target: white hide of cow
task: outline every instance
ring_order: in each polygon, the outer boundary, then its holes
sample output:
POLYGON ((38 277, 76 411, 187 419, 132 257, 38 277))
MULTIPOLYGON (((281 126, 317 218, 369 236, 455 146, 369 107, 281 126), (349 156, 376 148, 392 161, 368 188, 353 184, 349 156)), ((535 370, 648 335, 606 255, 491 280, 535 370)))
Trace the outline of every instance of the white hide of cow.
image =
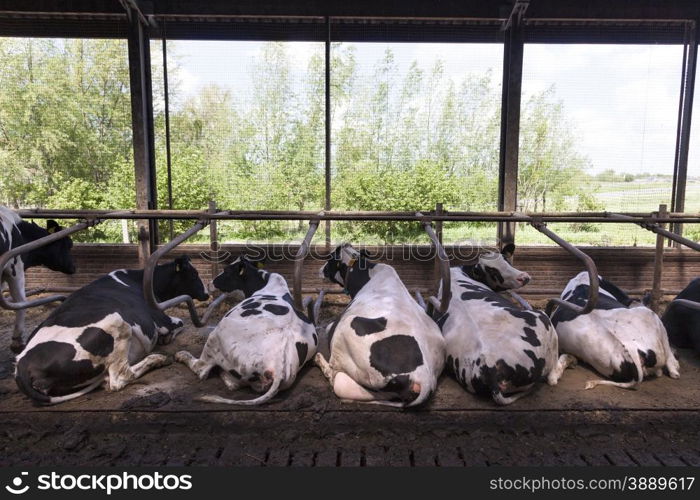
MULTIPOLYGON (((598 385, 611 385, 624 388, 637 388, 645 376, 661 376, 665 367, 670 377, 676 379, 680 377, 679 364, 670 347, 666 331, 659 317, 645 306, 627 307, 618 301, 611 291, 622 293, 617 287, 610 286, 601 278, 598 303, 593 311, 584 315, 576 315, 560 307, 555 310, 552 319, 559 337, 560 351, 570 354, 592 366, 602 375, 614 380, 592 380, 587 382, 585 388, 590 389, 598 385)), ((581 304, 581 298, 587 296, 590 283, 588 273, 582 272, 569 281, 561 295, 562 299, 581 304)))
POLYGON ((563 373, 575 360, 568 355, 559 356, 557 335, 549 319, 544 312, 536 310, 522 310, 492 289, 505 290, 519 288, 530 281, 530 276, 515 269, 500 253, 490 252, 481 255, 476 265, 451 268, 451 300, 447 313, 438 320, 445 338, 447 350, 447 367, 465 389, 471 392, 492 397, 495 403, 502 405, 510 404, 528 393, 540 379, 546 379, 548 384, 555 385, 563 373))
POLYGON ((338 319, 329 326, 330 357, 328 361, 318 352, 315 361, 341 400, 365 402, 400 407, 414 406, 425 402, 435 390, 438 377, 443 370, 445 356, 444 341, 438 327, 408 292, 395 270, 389 265, 371 263, 348 243, 337 248, 331 261, 324 266, 322 273, 350 290, 352 301, 338 319))

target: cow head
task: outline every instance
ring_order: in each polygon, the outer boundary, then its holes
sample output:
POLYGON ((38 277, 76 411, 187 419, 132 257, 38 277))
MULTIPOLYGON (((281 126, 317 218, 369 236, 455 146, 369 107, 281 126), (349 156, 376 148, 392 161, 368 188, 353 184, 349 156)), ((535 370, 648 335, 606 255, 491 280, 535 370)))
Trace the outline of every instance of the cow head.
POLYGON ((364 250, 355 250, 350 243, 345 243, 338 246, 330 255, 327 262, 322 267, 319 274, 325 279, 341 286, 353 297, 370 279, 370 270, 376 265, 368 261, 370 255, 364 250))
POLYGON ((154 283, 154 292, 159 301, 167 300, 182 295, 188 295, 198 300, 203 301, 208 299, 209 297, 196 269, 191 263, 187 255, 176 258, 173 262, 157 267, 155 272, 154 283))
POLYGON ((488 252, 480 255, 477 264, 462 267, 463 272, 473 279, 486 285, 493 290, 498 292, 507 290, 520 288, 528 283, 531 278, 527 273, 518 270, 513 267, 510 262, 516 246, 512 243, 505 246, 500 253, 496 252, 488 252))
POLYGON ((239 256, 233 263, 229 265, 217 276, 213 279, 213 285, 222 292, 228 293, 239 290, 243 292, 245 297, 249 297, 254 293, 262 288, 267 284, 269 277, 269 272, 262 270, 262 261, 251 261, 245 256, 239 256))
MULTIPOLYGON (((54 271, 61 272, 67 274, 74 274, 76 271, 71 254, 73 243, 70 237, 64 237, 52 243, 29 252, 24 260, 26 268, 38 265, 42 265, 54 271)), ((26 242, 35 240, 62 230, 63 228, 54 220, 47 220, 46 229, 42 228, 34 223, 31 224, 24 222, 19 225, 23 238, 26 242)))

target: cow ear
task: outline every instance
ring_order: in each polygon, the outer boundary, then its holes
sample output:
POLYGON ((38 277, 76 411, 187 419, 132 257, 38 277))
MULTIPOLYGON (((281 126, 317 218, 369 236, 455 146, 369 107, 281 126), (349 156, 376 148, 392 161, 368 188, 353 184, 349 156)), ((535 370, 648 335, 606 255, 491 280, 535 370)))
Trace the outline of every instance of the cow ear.
POLYGON ((244 277, 246 273, 246 267, 245 265, 241 265, 239 273, 239 276, 244 277))
POLYGON ((510 259, 513 255, 515 250, 515 245, 512 243, 507 243, 509 244, 505 245, 501 251, 501 253, 506 259, 510 259))
POLYGON ((52 234, 61 229, 58 223, 54 220, 48 220, 46 229, 49 234, 52 234))

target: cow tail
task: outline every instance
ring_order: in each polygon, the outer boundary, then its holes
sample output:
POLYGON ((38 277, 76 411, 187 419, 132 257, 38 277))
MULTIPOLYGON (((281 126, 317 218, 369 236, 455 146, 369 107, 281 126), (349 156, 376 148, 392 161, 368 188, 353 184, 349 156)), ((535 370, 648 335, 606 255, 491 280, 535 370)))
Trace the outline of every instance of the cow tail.
POLYGON ((104 382, 104 375, 102 374, 89 381, 88 385, 76 392, 62 396, 49 396, 39 391, 33 387, 31 376, 27 371, 18 369, 15 379, 18 387, 22 392, 35 402, 41 405, 51 405, 60 403, 80 397, 97 388, 104 382))
POLYGON ((51 404, 51 398, 47 395, 37 390, 33 386, 31 376, 26 369, 21 369, 18 364, 15 380, 18 387, 24 394, 37 403, 43 405, 47 405, 51 404))
POLYGON ((282 381, 282 377, 276 377, 266 393, 257 398, 246 400, 239 400, 229 399, 213 395, 207 395, 196 398, 196 400, 205 402, 238 405, 255 406, 267 402, 275 396, 279 390, 282 381))

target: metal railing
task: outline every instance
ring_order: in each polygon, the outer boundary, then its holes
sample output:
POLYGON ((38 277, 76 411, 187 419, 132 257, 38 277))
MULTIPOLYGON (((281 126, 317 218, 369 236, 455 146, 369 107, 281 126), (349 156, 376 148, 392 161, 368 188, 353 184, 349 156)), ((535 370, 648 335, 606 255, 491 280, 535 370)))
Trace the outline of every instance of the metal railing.
POLYGON ((153 287, 154 273, 158 260, 186 240, 208 225, 208 220, 200 220, 191 228, 177 236, 168 243, 158 248, 149 258, 144 268, 143 289, 143 294, 148 305, 153 308, 163 311, 184 302, 187 306, 193 324, 197 327, 203 327, 207 325, 199 317, 192 297, 188 295, 181 295, 162 302, 158 302, 153 287))
MULTIPOLYGON (((101 221, 94 219, 87 219, 72 226, 9 250, 0 256, 0 273, 4 270, 9 261, 17 256, 37 249, 95 225, 101 221)), ((6 298, 4 294, 0 293, 0 307, 9 310, 20 310, 39 306, 58 301, 64 301, 68 297, 65 295, 54 295, 31 300, 26 300, 18 302, 14 302, 6 298)))

